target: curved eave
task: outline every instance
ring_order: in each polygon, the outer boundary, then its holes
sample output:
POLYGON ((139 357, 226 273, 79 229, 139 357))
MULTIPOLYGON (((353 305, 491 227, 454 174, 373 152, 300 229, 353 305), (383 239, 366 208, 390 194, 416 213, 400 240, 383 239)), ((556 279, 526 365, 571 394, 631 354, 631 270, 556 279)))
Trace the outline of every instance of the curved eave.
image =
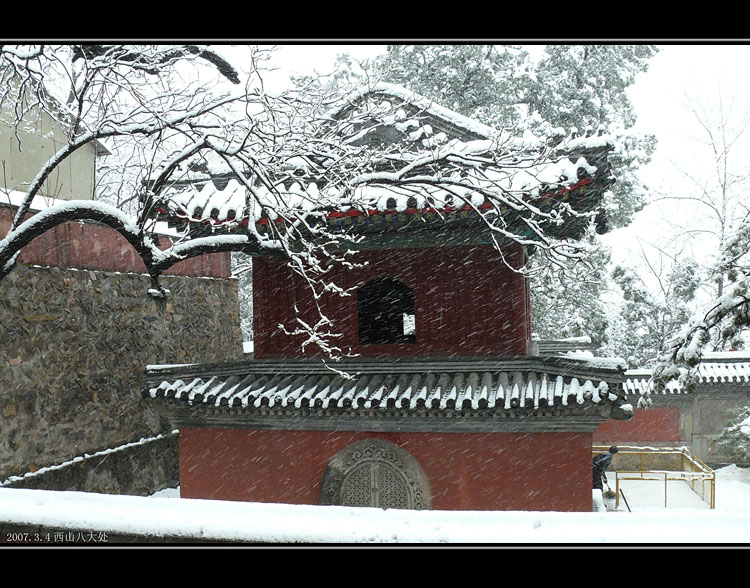
MULTIPOLYGON (((330 231, 350 231, 354 233, 381 232, 404 229, 429 230, 448 226, 481 224, 485 215, 502 217, 508 225, 527 226, 519 212, 486 201, 478 205, 448 206, 440 208, 409 206, 398 210, 395 205, 381 209, 363 209, 354 208, 312 212, 310 214, 322 214, 330 231)), ((194 232, 200 233, 231 232, 247 232, 250 221, 248 217, 230 209, 225 217, 216 209, 209 215, 192 215, 183 210, 173 209, 165 203, 156 206, 157 219, 169 222, 172 226, 189 227, 194 232)), ((542 210, 552 209, 562 203, 567 203, 580 214, 598 210, 604 192, 612 182, 583 178, 576 183, 541 195, 533 199, 534 205, 542 210)), ((588 219, 572 218, 562 224, 552 224, 544 229, 552 236, 576 237, 588 227, 588 219)), ((283 230, 283 219, 260 218, 255 223, 255 229, 262 234, 268 232, 272 224, 283 230)), ((597 230, 601 233, 608 231, 605 217, 597 218, 597 230)))
POLYGON ((176 425, 310 429, 416 431, 521 431, 592 430, 607 418, 626 419, 632 417, 621 388, 621 371, 556 359, 519 356, 504 360, 482 359, 451 361, 361 362, 342 367, 353 375, 344 377, 309 361, 257 362, 153 369, 148 372, 143 396, 159 403, 176 425))

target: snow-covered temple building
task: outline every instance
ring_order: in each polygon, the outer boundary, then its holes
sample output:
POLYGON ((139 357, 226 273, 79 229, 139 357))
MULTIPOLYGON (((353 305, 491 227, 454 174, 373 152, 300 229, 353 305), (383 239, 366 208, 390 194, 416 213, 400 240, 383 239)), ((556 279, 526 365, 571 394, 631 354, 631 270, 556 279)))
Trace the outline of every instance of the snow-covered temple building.
MULTIPOLYGON (((511 239, 501 245, 502 257, 483 227, 482 211, 493 205, 479 200, 466 205, 384 190, 366 206, 332 206, 325 217, 330 231, 349 231, 361 237, 355 266, 333 266, 330 281, 352 292, 351 296, 325 295, 318 302, 341 336, 335 342, 352 355, 333 363, 311 344, 303 348, 303 336, 290 334, 297 316, 313 322, 316 315, 311 292, 282 256, 257 255, 253 261, 254 354, 243 362, 150 367, 143 397, 159 404, 180 432, 180 481, 182 497, 304 504, 330 504, 422 509, 590 511, 591 507, 592 433, 607 419, 629 419, 633 415, 623 391, 624 366, 609 360, 542 355, 531 337, 529 281, 521 269, 531 251, 511 239)), ((162 204, 163 219, 213 230, 245 230, 249 222, 260 232, 275 220, 253 215, 238 184, 230 180, 219 185, 208 181, 162 204)), ((535 205, 597 211, 612 179, 607 160, 608 146, 581 142, 561 159, 574 172, 529 194, 535 205)), ((396 140, 406 132, 459 141, 485 140, 496 131, 391 86, 381 86, 363 95, 401 104, 414 124, 379 131, 381 139, 396 140)), ((572 237, 581 236, 588 226, 576 219, 553 229, 572 237)), ((524 223, 507 210, 508 225, 524 223)), ((310 190, 290 185, 289 192, 310 190)))

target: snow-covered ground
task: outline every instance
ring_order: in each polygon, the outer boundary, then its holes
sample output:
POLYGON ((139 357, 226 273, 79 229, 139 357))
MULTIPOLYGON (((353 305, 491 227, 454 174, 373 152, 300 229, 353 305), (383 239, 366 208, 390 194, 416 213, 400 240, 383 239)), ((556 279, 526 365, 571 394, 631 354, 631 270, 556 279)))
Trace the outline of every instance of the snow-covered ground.
POLYGON ((373 543, 548 544, 750 544, 750 470, 731 465, 717 470, 716 509, 710 509, 681 482, 671 483, 668 489, 668 503, 665 509, 663 484, 656 482, 630 482, 622 487, 632 511, 628 512, 622 502, 619 509, 607 513, 409 511, 323 506, 309 506, 178 499, 179 489, 163 491, 151 497, 116 496, 95 494, 0 488, 0 521, 39 525, 62 530, 80 527, 82 521, 90 532, 127 533, 200 537, 204 539, 271 543, 373 543))

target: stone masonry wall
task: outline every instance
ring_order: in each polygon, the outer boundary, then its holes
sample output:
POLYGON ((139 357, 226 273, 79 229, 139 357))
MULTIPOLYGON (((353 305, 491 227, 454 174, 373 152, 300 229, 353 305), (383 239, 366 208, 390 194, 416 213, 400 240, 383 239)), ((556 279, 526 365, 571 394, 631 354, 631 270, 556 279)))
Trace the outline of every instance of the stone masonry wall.
POLYGON ((150 364, 233 361, 243 357, 236 280, 164 276, 161 283, 173 293, 165 302, 147 296, 150 281, 147 275, 18 265, 0 284, 0 481, 83 455, 170 431, 167 424, 141 395, 145 367, 150 364))
POLYGON ((142 496, 149 496, 163 489, 176 487, 179 482, 178 433, 173 433, 119 446, 96 453, 77 457, 72 460, 18 476, 14 476, 0 483, 2 488, 20 488, 64 491, 71 490, 110 494, 124 494, 142 496))

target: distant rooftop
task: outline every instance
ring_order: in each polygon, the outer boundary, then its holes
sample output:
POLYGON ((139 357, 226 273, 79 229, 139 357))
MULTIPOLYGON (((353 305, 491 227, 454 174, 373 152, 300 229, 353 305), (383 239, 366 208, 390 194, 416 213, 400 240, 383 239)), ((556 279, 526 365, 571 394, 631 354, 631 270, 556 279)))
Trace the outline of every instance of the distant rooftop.
MULTIPOLYGON (((702 385, 716 384, 729 385, 750 385, 750 350, 715 352, 705 353, 697 369, 697 384, 702 385)), ((653 393, 653 387, 650 381, 652 374, 652 369, 633 369, 625 372, 624 388, 627 395, 642 394, 648 390, 653 393)), ((677 381, 670 381, 664 388, 663 394, 678 394, 687 392, 677 381)))

